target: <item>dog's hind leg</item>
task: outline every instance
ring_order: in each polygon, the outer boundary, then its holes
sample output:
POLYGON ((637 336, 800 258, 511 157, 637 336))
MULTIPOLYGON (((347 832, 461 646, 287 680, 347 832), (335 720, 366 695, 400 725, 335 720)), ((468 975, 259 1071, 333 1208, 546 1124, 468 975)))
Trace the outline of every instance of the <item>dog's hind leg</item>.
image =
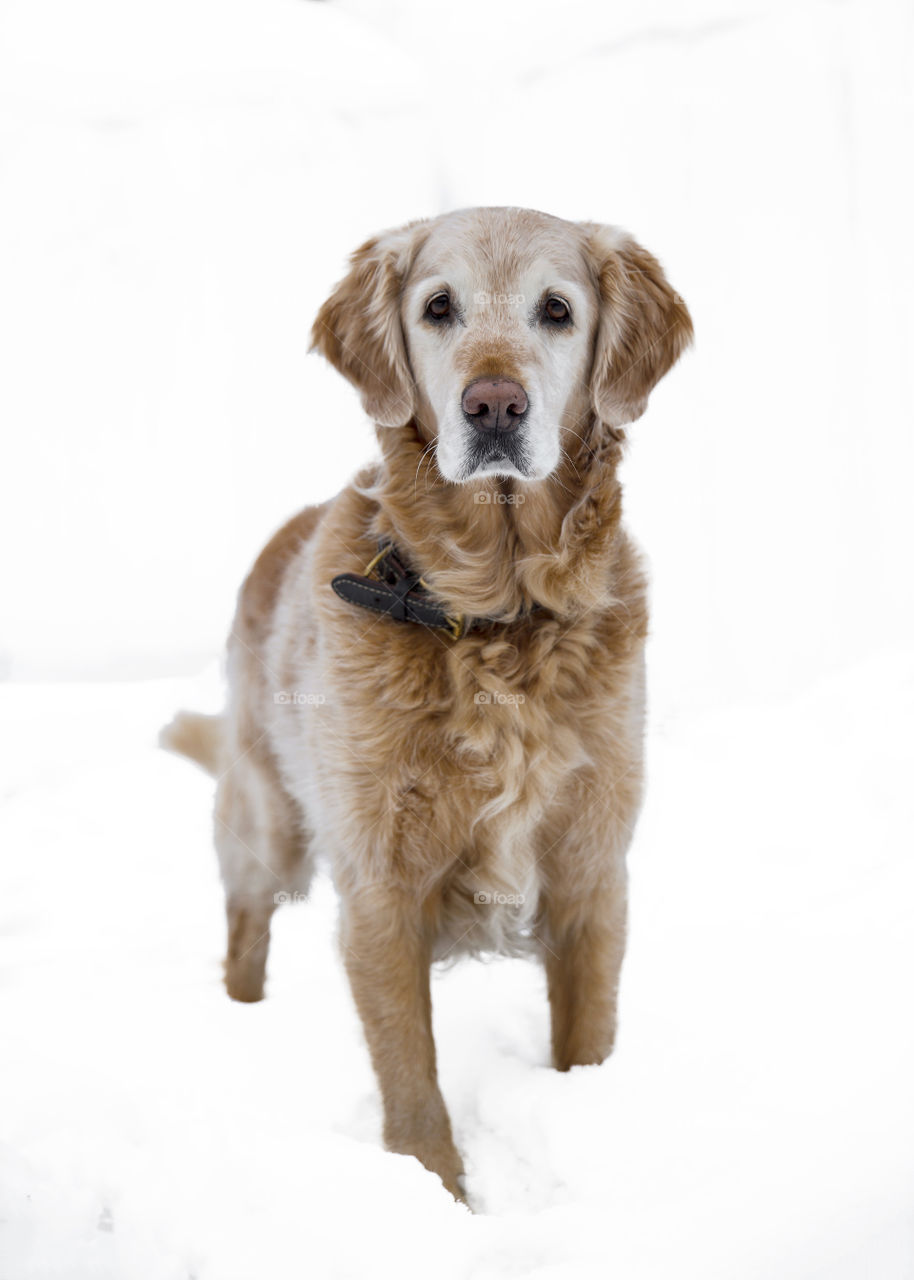
POLYGON ((310 877, 310 861, 301 811, 282 786, 271 756, 255 746, 233 764, 218 782, 215 809, 215 842, 226 895, 228 938, 224 980, 229 995, 236 1000, 253 1003, 263 997, 272 916, 278 904, 288 900, 292 889, 306 891, 310 877))

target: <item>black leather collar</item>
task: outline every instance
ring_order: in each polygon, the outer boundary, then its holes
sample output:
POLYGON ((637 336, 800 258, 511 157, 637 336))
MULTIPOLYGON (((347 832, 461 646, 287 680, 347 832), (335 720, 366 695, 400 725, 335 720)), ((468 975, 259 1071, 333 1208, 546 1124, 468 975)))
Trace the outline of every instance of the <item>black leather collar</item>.
MULTIPOLYGON (((332 588, 343 600, 388 616, 396 621, 415 623, 447 632, 455 641, 470 632, 499 621, 487 618, 467 618, 463 615, 446 612, 434 598, 422 577, 411 569, 391 541, 382 539, 378 545, 378 551, 361 575, 349 573, 335 576, 331 581, 332 588)), ((531 611, 537 612, 541 606, 534 604, 531 611)))

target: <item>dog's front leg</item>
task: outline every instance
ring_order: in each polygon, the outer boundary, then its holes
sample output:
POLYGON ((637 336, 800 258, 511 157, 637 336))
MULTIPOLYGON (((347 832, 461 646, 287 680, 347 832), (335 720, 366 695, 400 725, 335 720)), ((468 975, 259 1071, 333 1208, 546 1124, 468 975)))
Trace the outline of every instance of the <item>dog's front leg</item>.
POLYGON ((615 1041, 619 976, 625 949, 626 927, 626 885, 623 865, 584 899, 554 889, 545 909, 548 934, 545 949, 545 961, 552 1018, 553 1065, 562 1072, 574 1065, 600 1064, 611 1052, 615 1041))
POLYGON ((431 1022, 430 947, 423 931, 420 904, 404 893, 377 887, 344 896, 341 936, 344 960, 381 1091, 384 1109, 384 1140, 390 1151, 416 1156, 427 1169, 439 1175, 447 1189, 458 1199, 463 1200, 461 1159, 454 1145, 450 1122, 437 1081, 436 1058, 431 1022))

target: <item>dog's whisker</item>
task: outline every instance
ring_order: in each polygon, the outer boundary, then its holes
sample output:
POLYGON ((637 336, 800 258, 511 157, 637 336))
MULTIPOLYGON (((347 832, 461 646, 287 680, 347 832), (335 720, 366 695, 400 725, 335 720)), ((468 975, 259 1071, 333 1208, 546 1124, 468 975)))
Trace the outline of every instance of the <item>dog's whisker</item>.
MULTIPOLYGON (((420 455, 419 461, 417 464, 414 480, 414 493, 417 487, 419 472, 423 462, 427 458, 431 461, 431 455, 436 441, 432 440, 426 446, 420 455)), ((427 476, 426 478, 426 493, 427 491, 427 476)))

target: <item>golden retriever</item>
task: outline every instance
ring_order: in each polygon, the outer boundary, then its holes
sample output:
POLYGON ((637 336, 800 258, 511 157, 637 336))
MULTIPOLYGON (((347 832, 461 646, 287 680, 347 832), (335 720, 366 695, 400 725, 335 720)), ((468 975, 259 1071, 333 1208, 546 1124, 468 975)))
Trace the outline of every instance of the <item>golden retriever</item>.
POLYGON ((227 989, 236 1000, 255 1001, 263 994, 271 915, 279 903, 308 889, 316 852, 327 854, 340 897, 342 953, 383 1098, 385 1142, 392 1151, 413 1154, 463 1199, 463 1169, 437 1079, 430 1004, 430 964, 462 952, 533 952, 546 964, 555 1067, 600 1063, 614 1047, 618 982, 626 935, 626 853, 641 800, 646 586, 638 554, 621 523, 620 463, 625 425, 644 413, 649 393, 691 340, 691 317, 653 256, 617 228, 508 207, 457 211, 378 235, 364 244, 314 322, 313 345, 356 387, 377 429, 381 457, 331 501, 296 515, 264 549, 242 587, 228 651, 229 706, 219 718, 180 714, 163 735, 164 744, 196 759, 216 775, 215 838, 228 903, 227 989))

